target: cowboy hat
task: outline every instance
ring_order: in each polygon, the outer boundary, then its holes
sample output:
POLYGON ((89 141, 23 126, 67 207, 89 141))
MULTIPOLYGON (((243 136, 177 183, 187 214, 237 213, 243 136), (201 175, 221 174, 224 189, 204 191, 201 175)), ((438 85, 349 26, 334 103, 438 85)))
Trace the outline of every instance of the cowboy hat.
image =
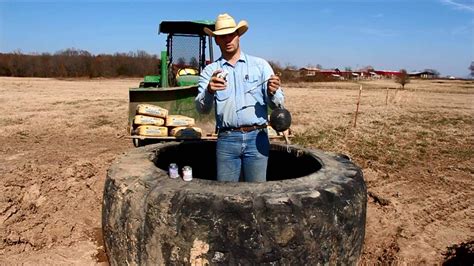
POLYGON ((239 36, 243 35, 248 29, 248 23, 244 20, 240 21, 237 25, 235 21, 229 14, 225 13, 226 14, 220 14, 217 18, 215 25, 215 31, 213 31, 206 27, 204 29, 205 33, 211 36, 222 35, 224 35, 232 33, 236 31, 238 32, 239 36))

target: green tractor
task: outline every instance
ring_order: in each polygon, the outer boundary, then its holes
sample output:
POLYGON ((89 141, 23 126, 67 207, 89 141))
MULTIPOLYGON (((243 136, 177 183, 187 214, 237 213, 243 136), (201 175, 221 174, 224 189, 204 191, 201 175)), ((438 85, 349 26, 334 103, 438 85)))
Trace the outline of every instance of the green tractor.
POLYGON ((161 51, 161 68, 160 75, 155 75, 145 76, 138 88, 129 88, 129 132, 134 144, 136 147, 155 142, 166 140, 172 140, 175 138, 140 136, 142 135, 134 135, 135 126, 133 121, 136 114, 136 109, 139 104, 150 104, 159 106, 168 110, 173 114, 188 116, 200 121, 204 120, 209 121, 213 119, 213 115, 202 115, 198 113, 195 108, 194 99, 198 92, 198 82, 200 73, 208 63, 213 61, 213 56, 212 37, 206 35, 204 31, 204 26, 214 31, 214 21, 162 21, 159 27, 159 33, 167 34, 166 47, 166 51, 161 51), (208 54, 205 52, 208 47, 208 54))

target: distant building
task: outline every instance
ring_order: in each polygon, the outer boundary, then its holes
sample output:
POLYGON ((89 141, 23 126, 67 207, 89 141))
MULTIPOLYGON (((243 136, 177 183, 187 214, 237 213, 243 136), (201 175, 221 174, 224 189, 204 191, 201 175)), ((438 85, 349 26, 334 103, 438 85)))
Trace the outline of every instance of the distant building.
POLYGON ((317 73, 321 71, 321 69, 313 67, 303 67, 305 68, 300 68, 300 76, 315 76, 316 74, 317 73))
POLYGON ((409 76, 412 78, 429 79, 435 78, 437 77, 436 73, 435 73, 428 71, 419 71, 417 72, 413 72, 409 73, 409 76))
POLYGON ((392 78, 392 79, 400 75, 401 73, 400 71, 384 70, 374 70, 374 71, 376 74, 381 76, 385 78, 392 78))
MULTIPOLYGON (((299 69, 299 77, 309 77, 320 76, 343 80, 346 79, 393 79, 401 75, 401 71, 385 70, 376 70, 368 67, 354 71, 342 71, 337 68, 333 69, 322 69, 315 67, 305 67, 299 69)), ((413 72, 409 73, 410 78, 430 79, 437 78, 439 74, 428 70, 423 71, 413 72)))
POLYGON ((398 71, 386 70, 375 70, 371 68, 367 68, 354 71, 342 71, 337 68, 333 69, 322 69, 310 67, 299 68, 300 77, 304 77, 320 75, 326 77, 330 77, 334 79, 344 80, 347 79, 392 79, 402 74, 398 71))

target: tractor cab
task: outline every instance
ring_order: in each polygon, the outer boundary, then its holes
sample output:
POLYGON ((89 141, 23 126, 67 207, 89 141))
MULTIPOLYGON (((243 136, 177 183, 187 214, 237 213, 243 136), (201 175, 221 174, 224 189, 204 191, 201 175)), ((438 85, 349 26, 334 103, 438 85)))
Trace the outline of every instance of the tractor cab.
POLYGON ((167 34, 166 45, 166 51, 162 51, 161 56, 161 75, 152 75, 144 77, 144 81, 140 83, 140 87, 144 88, 153 87, 159 87, 163 88, 170 87, 180 87, 198 84, 199 75, 206 65, 206 63, 213 61, 212 38, 206 35, 203 29, 207 27, 214 30, 214 22, 203 20, 201 21, 164 21, 160 23, 159 29, 159 33, 167 34), (206 54, 206 47, 208 47, 209 55, 206 54))
MULTIPOLYGON (((160 71, 154 75, 145 76, 143 80, 138 87, 129 89, 129 109, 128 130, 135 146, 140 146, 159 141, 173 140, 177 138, 171 136, 165 137, 158 137, 140 134, 138 128, 140 124, 135 122, 139 114, 138 109, 144 105, 151 105, 166 109, 169 114, 174 115, 181 115, 195 119, 197 125, 203 122, 212 122, 214 119, 213 114, 199 114, 196 110, 194 100, 198 93, 198 81, 201 72, 208 63, 213 61, 212 37, 208 36, 204 31, 205 26, 213 31, 215 27, 214 21, 202 20, 204 21, 164 21, 159 24, 159 33, 167 34, 166 43, 166 51, 161 51, 161 56, 160 71)), ((168 130, 173 129, 169 126, 168 130)))

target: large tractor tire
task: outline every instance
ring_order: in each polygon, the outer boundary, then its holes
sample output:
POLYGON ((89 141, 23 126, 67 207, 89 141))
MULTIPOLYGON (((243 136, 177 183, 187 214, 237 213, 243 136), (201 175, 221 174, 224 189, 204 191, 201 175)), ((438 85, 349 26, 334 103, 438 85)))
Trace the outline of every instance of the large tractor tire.
POLYGON ((271 144, 267 177, 268 183, 232 183, 215 181, 215 141, 198 141, 191 142, 158 144, 134 149, 114 162, 108 172, 104 191, 103 214, 103 230, 107 254, 111 265, 135 264, 164 265, 208 265, 239 264, 243 265, 266 264, 270 265, 356 264, 361 253, 365 232, 366 210, 366 188, 361 170, 345 156, 291 146, 289 153, 285 144, 271 144), (168 178, 167 169, 170 163, 177 163, 180 168, 187 165, 192 167, 194 179, 190 182, 168 178))

